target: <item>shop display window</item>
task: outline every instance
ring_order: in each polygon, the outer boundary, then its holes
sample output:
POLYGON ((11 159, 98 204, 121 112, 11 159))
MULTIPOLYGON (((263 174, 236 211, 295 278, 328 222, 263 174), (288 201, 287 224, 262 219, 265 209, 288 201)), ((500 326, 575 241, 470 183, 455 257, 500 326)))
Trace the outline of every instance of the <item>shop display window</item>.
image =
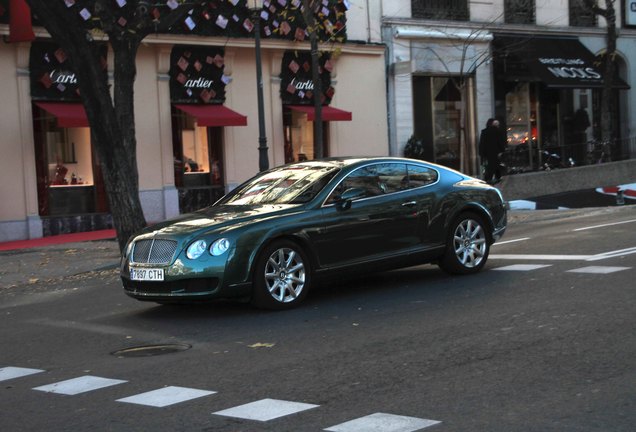
POLYGON ((34 104, 33 108, 34 118, 34 140, 35 144, 39 210, 40 216, 64 216, 108 212, 108 206, 98 165, 92 146, 89 127, 64 128, 58 127, 56 118, 34 104))
POLYGON ((175 183, 177 187, 223 186, 222 157, 222 127, 206 127, 198 126, 195 118, 182 112, 177 109, 173 108, 173 144, 175 183))
POLYGON ((459 168, 460 140, 461 96, 459 91, 451 79, 444 77, 431 77, 432 94, 435 95, 433 103, 434 142, 435 156, 435 162, 457 169, 459 168))
POLYGON ((89 128, 62 128, 54 131, 47 131, 44 135, 48 166, 48 177, 50 187, 93 185, 92 152, 90 140, 90 132, 89 128))
MULTIPOLYGON (((305 113, 285 108, 284 113, 285 151, 285 162, 288 163, 315 159, 314 132, 314 122, 307 119, 307 114, 305 113)), ((329 122, 323 120, 323 157, 329 156, 328 147, 328 126, 329 122)))

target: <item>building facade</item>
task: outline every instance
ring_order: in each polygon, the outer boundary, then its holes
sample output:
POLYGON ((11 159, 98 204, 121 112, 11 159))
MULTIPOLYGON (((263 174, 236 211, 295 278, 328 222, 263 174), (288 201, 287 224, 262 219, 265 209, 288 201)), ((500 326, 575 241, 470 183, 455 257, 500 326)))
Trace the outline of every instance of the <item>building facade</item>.
MULTIPOLYGON (((604 80, 600 59, 606 47, 606 22, 585 7, 582 0, 392 0, 382 2, 381 18, 383 39, 388 46, 388 99, 390 148, 392 154, 401 155, 409 141, 421 141, 427 159, 476 175, 480 174, 480 162, 477 149, 479 132, 490 118, 498 118, 506 128, 508 141, 507 163, 511 169, 530 170, 540 167, 546 154, 558 154, 561 159, 573 159, 578 164, 586 163, 595 139, 600 135, 600 95, 604 80)), ((629 84, 634 82, 636 71, 631 63, 635 53, 636 31, 631 25, 630 1, 614 2, 619 30, 616 54, 617 75, 612 77, 614 92, 614 154, 623 158, 635 156, 629 144, 636 130, 636 118, 632 115, 636 94, 629 84)))
MULTIPOLYGON (((146 219, 152 223, 207 205, 259 171, 257 87, 254 38, 230 33, 230 26, 237 26, 236 32, 250 31, 249 22, 237 13, 216 8, 185 18, 182 28, 191 30, 205 24, 202 17, 217 29, 209 35, 185 31, 147 36, 138 54, 135 87, 135 118, 140 196, 146 219), (219 34, 218 28, 228 29, 228 34, 219 34)), ((8 2, 0 2, 0 33, 5 39, 0 44, 0 91, 5 101, 0 106, 0 147, 4 156, 0 160, 0 242, 112 227, 100 166, 91 144, 90 129, 77 92, 77 82, 64 54, 43 28, 34 25, 35 40, 24 42, 9 42, 8 2)), ((321 45, 321 79, 326 95, 322 112, 326 156, 388 154, 388 131, 386 101, 385 48, 382 44, 378 21, 369 19, 380 8, 372 2, 329 1, 325 3, 325 14, 335 17, 332 24, 347 35, 344 41, 321 45)), ((261 17, 264 33, 261 43, 265 120, 269 167, 313 157, 314 107, 309 103, 314 84, 308 76, 309 45, 306 36, 267 38, 268 32, 293 33, 294 26, 272 18, 274 10, 289 2, 268 2, 269 18, 261 17)), ((102 44, 104 72, 112 79, 112 55, 106 43, 102 44)), ((243 2, 223 2, 223 9, 243 2)))

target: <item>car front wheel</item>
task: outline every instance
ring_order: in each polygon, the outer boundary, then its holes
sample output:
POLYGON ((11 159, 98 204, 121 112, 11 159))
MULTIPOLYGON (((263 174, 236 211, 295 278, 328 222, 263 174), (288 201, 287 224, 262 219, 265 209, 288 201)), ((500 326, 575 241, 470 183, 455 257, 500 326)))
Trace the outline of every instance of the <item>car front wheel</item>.
POLYGON ((457 217, 451 225, 447 241, 445 253, 439 263, 440 267, 445 271, 452 274, 468 274, 478 272, 485 264, 487 260, 490 248, 490 241, 486 225, 482 217, 473 213, 463 213, 457 217))
POLYGON ((256 266, 253 281, 253 289, 252 304, 258 307, 269 309, 287 309, 297 306, 306 296, 309 289, 310 279, 309 261, 303 251, 295 242, 280 240, 269 245, 260 253, 256 266))

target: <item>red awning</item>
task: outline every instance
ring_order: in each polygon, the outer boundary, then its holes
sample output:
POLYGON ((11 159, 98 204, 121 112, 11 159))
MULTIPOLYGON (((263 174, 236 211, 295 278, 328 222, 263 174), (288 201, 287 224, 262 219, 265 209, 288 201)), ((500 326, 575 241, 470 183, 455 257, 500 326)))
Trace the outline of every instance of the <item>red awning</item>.
POLYGON ((224 126, 247 126, 247 117, 221 105, 193 105, 177 104, 175 107, 188 114, 196 118, 199 126, 211 127, 224 126))
MULTIPOLYGON (((328 106, 322 106, 321 112, 323 121, 352 121, 352 113, 350 112, 328 106)), ((315 110, 314 106, 310 105, 288 105, 289 108, 295 111, 302 112, 307 114, 307 120, 311 121, 315 121, 315 110)))
POLYGON ((10 9, 9 14, 9 42, 14 42, 33 41, 35 37, 32 26, 31 15, 31 10, 25 0, 11 0, 9 6, 10 9))
POLYGON ((44 102, 36 102, 36 105, 48 112, 57 118, 57 122, 58 126, 63 128, 84 127, 89 127, 89 125, 85 110, 83 105, 79 103, 44 102))

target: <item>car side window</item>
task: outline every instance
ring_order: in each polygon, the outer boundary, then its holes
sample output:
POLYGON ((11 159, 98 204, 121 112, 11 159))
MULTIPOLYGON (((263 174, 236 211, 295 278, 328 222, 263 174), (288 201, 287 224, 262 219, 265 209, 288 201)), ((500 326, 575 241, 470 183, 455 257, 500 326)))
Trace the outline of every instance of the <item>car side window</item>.
POLYGON ((438 180, 438 173, 433 169, 421 166, 413 165, 408 165, 408 176, 409 188, 416 188, 428 185, 434 183, 438 180))
POLYGON ((402 191, 408 189, 408 174, 406 164, 402 163, 385 163, 377 165, 376 166, 379 184, 384 193, 392 193, 402 191))
POLYGON ((352 188, 359 188, 365 190, 365 198, 381 195, 385 193, 381 186, 381 185, 376 166, 367 166, 356 170, 343 179, 338 186, 334 189, 325 203, 330 204, 336 201, 338 196, 339 196, 345 191, 352 188))

